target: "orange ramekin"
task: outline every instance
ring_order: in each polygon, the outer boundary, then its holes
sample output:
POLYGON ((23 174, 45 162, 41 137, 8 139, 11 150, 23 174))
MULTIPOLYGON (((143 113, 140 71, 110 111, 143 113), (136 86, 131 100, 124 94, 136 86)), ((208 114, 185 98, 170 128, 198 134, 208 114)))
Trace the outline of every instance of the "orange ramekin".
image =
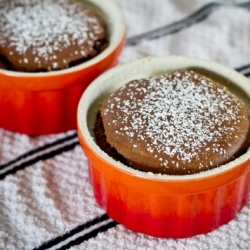
POLYGON ((94 139, 93 127, 98 109, 103 100, 122 85, 134 79, 158 75, 178 69, 195 69, 216 78, 220 83, 225 85, 245 102, 250 113, 250 83, 247 78, 233 70, 216 63, 198 59, 173 56, 171 57, 163 57, 147 58, 118 66, 105 73, 92 82, 81 98, 78 108, 77 118, 79 139, 84 152, 87 157, 89 165, 89 176, 96 200, 112 219, 122 224, 129 229, 157 237, 163 237, 182 238, 207 233, 232 220, 247 202, 250 189, 250 150, 231 162, 215 169, 195 174, 179 176, 155 174, 134 170, 111 158, 99 148, 94 139))
POLYGON ((0 69, 0 104, 1 108, 0 115, 0 127, 10 131, 23 133, 31 135, 36 135, 56 133, 62 132, 71 129, 76 129, 76 113, 79 100, 83 92, 91 81, 106 70, 117 64, 118 57, 121 52, 124 45, 126 30, 124 17, 120 9, 114 1, 110 0, 101 1, 97 0, 85 0, 84 2, 92 6, 95 10, 106 22, 109 35, 109 46, 101 53, 92 59, 77 66, 58 71, 41 73, 27 73, 17 72, 0 69))

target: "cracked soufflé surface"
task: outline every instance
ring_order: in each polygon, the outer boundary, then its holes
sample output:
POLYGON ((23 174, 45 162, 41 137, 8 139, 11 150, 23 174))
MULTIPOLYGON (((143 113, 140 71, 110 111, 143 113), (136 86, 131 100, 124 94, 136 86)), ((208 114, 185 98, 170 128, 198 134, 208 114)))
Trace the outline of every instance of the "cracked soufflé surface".
POLYGON ((123 86, 102 103, 95 127, 95 131, 97 142, 102 149, 114 158, 135 169, 156 173, 181 175, 195 173, 215 168, 232 160, 244 152, 249 146, 249 119, 244 103, 225 87, 202 75, 192 71, 177 71, 166 75, 131 81, 123 86))

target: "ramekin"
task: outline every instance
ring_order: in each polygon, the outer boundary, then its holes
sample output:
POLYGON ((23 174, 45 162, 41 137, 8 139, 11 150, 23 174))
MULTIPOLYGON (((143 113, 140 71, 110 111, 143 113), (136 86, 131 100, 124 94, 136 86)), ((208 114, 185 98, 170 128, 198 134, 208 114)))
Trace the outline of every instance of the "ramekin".
POLYGON ((10 131, 34 135, 49 134, 62 132, 72 129, 76 129, 76 113, 79 100, 82 94, 91 81, 106 70, 117 64, 118 57, 121 52, 124 45, 126 30, 125 20, 121 10, 113 0, 98 1, 100 0, 84 0, 85 3, 91 5, 96 12, 103 18, 108 28, 109 40, 109 46, 101 53, 92 59, 81 64, 64 70, 40 73, 23 73, 0 69, 0 127, 10 131))
POLYGON ((79 139, 83 150, 88 160, 89 168, 89 177, 97 203, 102 207, 111 218, 133 231, 157 237, 170 238, 183 238, 210 232, 233 219, 247 202, 250 189, 250 150, 229 163, 214 169, 195 174, 179 176, 155 174, 134 170, 111 158, 99 148, 94 139, 93 127, 97 112, 103 100, 122 85, 133 79, 158 75, 178 69, 194 69, 209 75, 225 85, 245 102, 250 114, 250 82, 247 78, 233 70, 214 62, 192 58, 171 56, 169 57, 158 57, 146 58, 115 67, 94 80, 84 93, 80 100, 77 115, 79 139))

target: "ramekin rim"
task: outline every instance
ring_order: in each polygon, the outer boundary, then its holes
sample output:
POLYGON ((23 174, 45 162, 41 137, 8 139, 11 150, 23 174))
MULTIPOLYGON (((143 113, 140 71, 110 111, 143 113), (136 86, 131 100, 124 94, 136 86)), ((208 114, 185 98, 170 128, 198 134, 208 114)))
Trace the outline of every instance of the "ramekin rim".
POLYGON ((210 178, 219 175, 235 168, 250 159, 250 148, 244 154, 228 163, 213 169, 193 174, 181 175, 176 175, 156 174, 149 172, 145 172, 133 169, 128 167, 120 162, 115 160, 102 151, 99 147, 95 142, 88 128, 87 121, 84 121, 84 117, 86 117, 87 113, 87 108, 85 113, 83 115, 82 110, 85 106, 84 101, 86 97, 90 95, 90 93, 96 86, 100 82, 116 73, 120 70, 125 67, 134 67, 132 66, 139 63, 144 64, 150 61, 155 60, 188 60, 189 62, 193 62, 198 63, 204 66, 213 65, 213 68, 218 67, 225 70, 226 73, 230 73, 241 81, 249 84, 248 91, 249 99, 250 97, 250 81, 243 75, 228 67, 222 65, 217 62, 209 60, 198 58, 172 55, 170 56, 153 56, 139 59, 119 65, 103 74, 95 79, 87 88, 83 94, 79 102, 77 113, 77 117, 78 129, 88 146, 92 150, 102 159, 114 167, 119 169, 129 174, 142 178, 146 178, 151 180, 172 181, 186 181, 197 180, 205 178, 210 178), (88 130, 83 132, 83 127, 88 130))
POLYGON ((103 1, 93 0, 83 0, 89 2, 99 8, 106 14, 109 13, 108 17, 111 18, 108 23, 114 24, 116 28, 114 33, 112 33, 113 37, 115 32, 115 38, 111 39, 107 48, 99 54, 93 58, 87 61, 75 66, 65 69, 55 71, 43 72, 23 72, 7 70, 0 68, 0 74, 9 76, 18 77, 38 78, 43 77, 43 78, 55 76, 60 75, 65 75, 69 73, 76 72, 90 67, 103 60, 113 52, 120 44, 124 38, 126 31, 125 19, 123 14, 120 8, 117 3, 113 0, 107 0, 103 1), (101 8, 100 7, 104 7, 105 9, 101 8))

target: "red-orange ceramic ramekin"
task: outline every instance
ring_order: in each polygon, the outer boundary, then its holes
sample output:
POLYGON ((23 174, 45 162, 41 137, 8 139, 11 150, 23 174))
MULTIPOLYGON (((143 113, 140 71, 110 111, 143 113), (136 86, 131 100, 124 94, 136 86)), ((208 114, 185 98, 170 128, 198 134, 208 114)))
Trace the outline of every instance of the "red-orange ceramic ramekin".
POLYGON ((158 237, 182 238, 207 233, 232 220, 246 203, 248 199, 250 188, 250 150, 231 162, 215 169, 195 174, 181 176, 153 174, 134 170, 114 160, 101 150, 95 142, 93 131, 93 125, 95 121, 97 112, 103 100, 122 85, 134 79, 158 75, 178 69, 194 69, 224 84, 244 101, 250 114, 250 81, 246 78, 233 70, 216 63, 198 59, 179 57, 174 57, 147 58, 118 66, 105 73, 92 82, 81 98, 78 108, 78 130, 80 142, 89 164, 89 176, 97 202, 107 213, 113 219, 131 230, 158 237))
POLYGON ((79 100, 83 92, 92 80, 109 68, 117 64, 117 59, 124 45, 126 30, 124 17, 120 9, 113 0, 107 0, 103 1, 97 0, 84 0, 83 2, 92 6, 95 10, 105 21, 108 29, 109 37, 109 46, 101 53, 92 59, 77 66, 58 71, 41 73, 24 73, 11 71, 0 69, 0 127, 11 131, 35 135, 57 133, 72 129, 76 129, 76 113, 79 100))

